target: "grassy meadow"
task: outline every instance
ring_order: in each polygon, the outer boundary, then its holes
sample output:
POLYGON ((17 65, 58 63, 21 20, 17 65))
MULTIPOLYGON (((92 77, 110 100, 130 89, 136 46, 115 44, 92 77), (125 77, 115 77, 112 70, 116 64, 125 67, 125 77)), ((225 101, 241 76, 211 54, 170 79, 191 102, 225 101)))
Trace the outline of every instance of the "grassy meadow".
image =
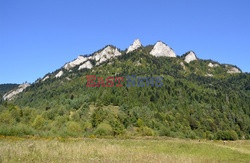
POLYGON ((241 140, 237 141, 228 141, 225 143, 222 141, 195 140, 166 138, 149 138, 118 139, 76 138, 40 138, 32 137, 28 138, 12 137, 0 137, 0 162, 250 162, 250 141, 245 141, 241 140))

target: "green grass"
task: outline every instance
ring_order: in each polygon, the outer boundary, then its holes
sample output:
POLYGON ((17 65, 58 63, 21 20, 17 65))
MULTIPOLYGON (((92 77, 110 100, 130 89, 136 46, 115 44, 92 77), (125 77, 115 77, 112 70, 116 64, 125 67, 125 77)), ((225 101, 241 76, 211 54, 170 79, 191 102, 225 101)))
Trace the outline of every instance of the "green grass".
POLYGON ((197 140, 188 140, 164 138, 153 138, 117 139, 101 139, 79 138, 70 138, 66 139, 62 138, 47 139, 43 138, 36 138, 0 137, 0 162, 77 162, 250 162, 250 141, 238 141, 228 142, 224 145, 223 141, 213 141, 201 140, 200 142, 197 140))

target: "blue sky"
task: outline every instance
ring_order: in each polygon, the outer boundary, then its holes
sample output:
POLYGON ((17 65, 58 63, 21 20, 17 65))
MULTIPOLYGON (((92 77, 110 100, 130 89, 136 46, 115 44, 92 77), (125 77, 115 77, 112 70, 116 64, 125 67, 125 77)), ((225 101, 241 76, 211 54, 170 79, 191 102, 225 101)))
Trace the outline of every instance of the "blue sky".
POLYGON ((89 54, 103 47, 108 44, 112 44, 122 49, 126 48, 132 43, 134 39, 139 38, 143 45, 152 44, 159 40, 161 40, 171 46, 178 55, 181 55, 187 51, 191 50, 195 51, 198 57, 202 59, 211 59, 224 63, 236 65, 245 72, 250 72, 250 9, 250 0, 128 0, 124 1, 114 0, 52 0, 0 0, 0 83, 21 83, 26 81, 33 82, 38 78, 61 67, 67 62, 72 60, 81 54, 89 54))

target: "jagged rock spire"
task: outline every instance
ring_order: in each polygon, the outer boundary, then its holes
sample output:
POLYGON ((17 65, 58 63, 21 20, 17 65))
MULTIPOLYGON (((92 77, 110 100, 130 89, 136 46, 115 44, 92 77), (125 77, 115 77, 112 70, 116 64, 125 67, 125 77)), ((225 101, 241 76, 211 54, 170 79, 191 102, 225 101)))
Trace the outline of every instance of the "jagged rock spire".
POLYGON ((197 60, 197 58, 194 52, 192 51, 190 51, 186 53, 184 60, 186 63, 189 63, 195 60, 197 60))
POLYGON ((151 50, 150 54, 157 57, 163 56, 168 57, 176 57, 176 55, 174 51, 167 45, 164 43, 160 41, 155 44, 153 49, 151 50))
POLYGON ((126 53, 132 52, 133 51, 141 47, 142 45, 139 39, 137 39, 132 43, 134 44, 130 45, 126 53))

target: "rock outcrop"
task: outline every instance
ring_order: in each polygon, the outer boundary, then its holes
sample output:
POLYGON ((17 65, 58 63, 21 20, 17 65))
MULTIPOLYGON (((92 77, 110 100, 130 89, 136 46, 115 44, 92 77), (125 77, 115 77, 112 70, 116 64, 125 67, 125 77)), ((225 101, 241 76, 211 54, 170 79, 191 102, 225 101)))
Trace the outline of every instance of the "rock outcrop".
POLYGON ((186 63, 189 63, 193 61, 197 60, 197 58, 194 52, 192 51, 190 51, 186 53, 184 60, 186 63))
POLYGON ((134 44, 130 45, 126 53, 132 52, 133 51, 141 47, 142 45, 139 39, 137 39, 132 43, 134 44))
POLYGON ((88 58, 83 56, 78 56, 78 58, 73 61, 68 63, 64 65, 64 69, 68 70, 74 67, 79 65, 88 60, 88 58))
POLYGON ((174 51, 168 46, 164 43, 162 42, 157 42, 154 46, 150 53, 152 55, 158 57, 162 56, 167 57, 176 57, 176 55, 174 51))
POLYGON ((85 69, 89 69, 93 68, 93 66, 90 61, 88 61, 84 63, 80 66, 79 66, 78 70, 84 69, 87 68, 85 69))
POLYGON ((18 88, 15 89, 8 92, 9 93, 4 94, 3 99, 6 100, 11 100, 15 98, 16 96, 17 95, 22 92, 28 87, 31 85, 27 83, 25 83, 20 85, 19 84, 18 88))
POLYGON ((241 73, 241 70, 237 69, 239 68, 234 67, 230 67, 228 71, 226 72, 232 74, 238 73, 241 73))
POLYGON ((212 67, 218 67, 220 65, 215 63, 216 64, 214 64, 210 62, 208 65, 208 67, 214 68, 212 67))
POLYGON ((49 75, 48 75, 42 79, 42 83, 43 82, 48 79, 49 79, 49 75))
POLYGON ((107 46, 107 47, 102 50, 102 51, 96 53, 92 56, 92 60, 93 59, 97 62, 97 66, 98 65, 110 59, 121 55, 121 54, 117 48, 114 48, 110 46, 107 46))
POLYGON ((57 78, 61 77, 63 75, 63 71, 62 70, 58 72, 55 76, 57 78))

